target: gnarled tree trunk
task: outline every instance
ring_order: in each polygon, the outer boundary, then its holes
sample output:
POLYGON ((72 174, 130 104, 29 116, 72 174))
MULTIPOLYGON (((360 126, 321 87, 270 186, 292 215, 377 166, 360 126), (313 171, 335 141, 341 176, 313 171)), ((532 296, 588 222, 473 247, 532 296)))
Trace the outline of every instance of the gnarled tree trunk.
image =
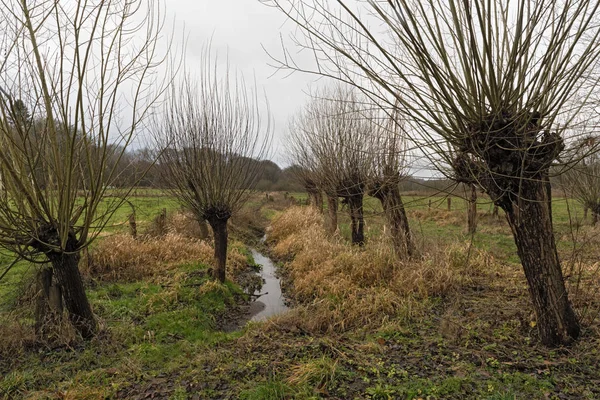
POLYGON ((38 292, 36 301, 35 314, 35 329, 36 333, 39 337, 43 337, 47 331, 51 330, 52 326, 58 323, 63 313, 63 300, 61 287, 57 284, 53 278, 53 269, 49 266, 45 264, 38 274, 37 281, 37 288, 38 292))
POLYGON ((327 227, 327 231, 329 235, 334 235, 338 228, 337 212, 338 206, 338 195, 333 195, 327 194, 328 214, 327 227))
POLYGON ((478 182, 499 207, 504 210, 513 235, 527 281, 538 324, 541 341, 548 346, 567 345, 580 336, 580 325, 569 301, 555 242, 552 219, 551 188, 548 177, 550 166, 564 148, 564 142, 558 133, 542 128, 539 113, 521 114, 506 112, 499 119, 497 114, 490 115, 478 122, 462 144, 462 152, 458 154, 453 163, 455 174, 465 183, 478 182))
POLYGON ((364 227, 363 204, 363 194, 354 194, 347 197, 347 201, 350 215, 351 219, 351 232, 352 244, 355 245, 363 246, 365 242, 364 235, 364 227))
POLYGON ((381 203, 388 223, 390 227, 392 239, 396 253, 400 257, 415 255, 416 250, 410 229, 408 220, 399 190, 397 185, 390 185, 384 184, 379 187, 372 195, 378 199, 381 203))
MULTIPOLYGON (((90 338, 94 336, 98 328, 97 323, 85 293, 83 283, 78 266, 80 258, 79 252, 68 253, 66 252, 48 252, 47 256, 52 265, 55 277, 62 290, 62 296, 71 322, 84 339, 90 338)), ((68 243, 67 248, 71 247, 68 243)))
POLYGON ((227 223, 228 219, 224 218, 218 218, 209 218, 208 221, 213 231, 214 241, 214 248, 215 268, 213 271, 213 277, 223 283, 226 278, 226 263, 228 239, 227 223))
POLYGON ((580 331, 580 325, 569 301, 554 238, 551 215, 551 210, 545 181, 531 181, 522 182, 520 197, 503 206, 509 224, 513 233, 519 256, 529 285, 529 289, 538 321, 538 327, 542 342, 549 346, 553 346, 567 344, 578 338, 580 331))

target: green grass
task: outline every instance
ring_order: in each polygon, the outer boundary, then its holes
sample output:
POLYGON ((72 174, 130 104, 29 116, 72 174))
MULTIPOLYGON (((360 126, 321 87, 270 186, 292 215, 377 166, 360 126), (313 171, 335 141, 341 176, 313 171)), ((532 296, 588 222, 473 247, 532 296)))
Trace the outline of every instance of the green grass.
MULTIPOLYGON (((502 215, 497 223, 486 217, 492 210, 490 201, 482 197, 477 201, 481 219, 478 232, 473 236, 465 234, 465 201, 452 197, 452 212, 446 213, 446 196, 403 196, 411 226, 421 249, 466 242, 491 252, 513 280, 492 275, 449 297, 431 297, 423 300, 423 311, 410 318, 389 321, 377 331, 360 331, 325 336, 303 331, 295 325, 269 325, 253 324, 243 330, 227 333, 220 330, 220 325, 240 297, 241 289, 230 283, 207 290, 200 289, 206 281, 206 265, 186 263, 156 279, 133 282, 93 282, 86 292, 103 326, 103 334, 89 342, 50 347, 39 346, 15 355, 11 361, 0 360, 0 398, 114 398, 119 391, 125 397, 155 392, 163 397, 186 399, 197 393, 201 398, 280 399, 354 398, 373 399, 555 399, 561 392, 572 398, 598 398, 593 377, 597 376, 598 339, 592 326, 578 344, 567 350, 549 350, 536 345, 535 330, 529 326, 532 317, 512 235, 502 215), (441 323, 449 318, 458 331, 445 332, 441 323)), ((570 221, 584 213, 576 202, 558 198, 553 201, 553 216, 560 256, 567 257, 573 245, 567 239, 573 230, 570 221)), ((0 318, 8 317, 23 290, 21 282, 32 277, 35 269, 22 261, 0 283, 0 318)), ((179 208, 174 199, 149 190, 130 200, 136 208, 140 229, 144 229, 164 207, 169 214, 179 208)), ((373 198, 365 198, 366 231, 368 240, 376 240, 383 231, 384 219, 379 202, 373 198)), ((282 202, 270 203, 257 194, 247 206, 253 216, 269 221, 281 212, 282 202)), ((106 232, 127 232, 126 220, 132 209, 126 202, 115 214, 106 232)), ((339 212, 340 234, 349 240, 349 220, 346 213, 339 212)), ((32 319, 31 309, 20 307, 18 318, 30 323, 32 319)), ((0 255, 0 265, 7 265, 12 259, 10 255, 0 255)), ((307 194, 291 193, 297 200, 304 201, 307 194)), ((252 265, 251 254, 245 251, 248 261, 252 265)))
POLYGON ((270 379, 268 381, 256 384, 254 388, 243 390, 240 394, 240 400, 283 400, 288 399, 297 392, 289 385, 277 379, 270 379))
MULTIPOLYGON (((168 286, 147 282, 121 283, 101 283, 87 291, 90 301, 104 328, 104 332, 99 338, 85 344, 82 348, 71 350, 67 349, 39 353, 27 353, 20 359, 11 361, 12 372, 0 380, 0 387, 7 393, 34 393, 45 390, 71 390, 81 396, 88 392, 96 390, 108 397, 114 396, 117 390, 140 378, 139 373, 149 377, 174 371, 185 367, 190 357, 218 343, 226 342, 238 336, 240 332, 224 333, 218 327, 217 318, 225 313, 235 302, 235 295, 242 292, 238 287, 230 283, 215 286, 211 290, 203 291, 198 288, 207 280, 206 275, 193 274, 188 278, 168 286)), ((195 265, 196 272, 207 268, 203 265, 195 265)))
POLYGON ((163 195, 149 196, 133 196, 128 199, 129 201, 122 204, 111 217, 106 227, 105 231, 109 233, 124 232, 129 230, 128 221, 129 216, 132 212, 132 205, 135 210, 138 226, 138 230, 141 231, 148 227, 155 217, 159 215, 164 208, 169 213, 179 210, 180 206, 176 199, 170 196, 163 195))

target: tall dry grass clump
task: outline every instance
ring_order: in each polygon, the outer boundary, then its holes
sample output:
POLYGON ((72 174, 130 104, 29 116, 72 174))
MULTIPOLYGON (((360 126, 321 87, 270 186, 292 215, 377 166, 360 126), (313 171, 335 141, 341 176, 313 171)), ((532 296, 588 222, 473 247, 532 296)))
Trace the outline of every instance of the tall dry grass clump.
POLYGON ((31 325, 21 323, 14 315, 5 315, 6 317, 0 325, 0 368, 3 362, 10 363, 12 358, 19 356, 28 348, 34 345, 37 340, 34 329, 31 325))
POLYGON ((363 249, 352 247, 340 241, 329 239, 324 229, 321 216, 310 208, 294 207, 285 212, 273 222, 268 239, 274 242, 273 252, 276 257, 289 261, 285 264, 285 272, 291 284, 291 296, 302 305, 286 319, 299 315, 305 329, 322 332, 336 332, 363 327, 378 326, 388 319, 402 317, 416 317, 426 304, 428 298, 444 296, 470 281, 477 272, 486 270, 493 261, 490 255, 473 249, 470 255, 467 246, 457 245, 443 250, 439 248, 424 255, 421 259, 403 262, 397 259, 391 245, 384 240, 369 244, 363 249))
POLYGON ((103 238, 90 253, 86 273, 95 278, 109 280, 130 281, 158 275, 185 262, 197 262, 209 264, 213 258, 213 249, 207 243, 176 234, 169 233, 159 238, 148 238, 141 240, 137 240, 128 235, 119 234, 103 238))
POLYGON ((199 223, 196 217, 190 211, 179 211, 181 212, 172 213, 167 216, 167 223, 166 228, 167 232, 190 238, 201 239, 206 239, 211 235, 206 221, 199 223))
MULTIPOLYGON (((212 266, 214 262, 214 249, 208 242, 196 239, 176 233, 168 233, 160 237, 152 237, 148 236, 141 239, 135 239, 129 235, 119 234, 108 236, 100 240, 88 256, 88 261, 84 273, 94 278, 111 281, 132 281, 161 276, 185 263, 194 263, 212 266)), ((234 242, 229 250, 227 255, 228 265, 228 275, 234 281, 247 270, 248 262, 247 256, 241 252, 239 243, 234 242)))

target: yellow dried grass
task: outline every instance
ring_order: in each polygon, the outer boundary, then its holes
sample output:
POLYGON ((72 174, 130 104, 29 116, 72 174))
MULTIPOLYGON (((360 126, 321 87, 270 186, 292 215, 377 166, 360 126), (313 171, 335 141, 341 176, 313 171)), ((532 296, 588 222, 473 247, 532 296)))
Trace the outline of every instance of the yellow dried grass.
POLYGON ((440 226, 455 225, 461 225, 466 223, 466 210, 454 210, 450 211, 443 209, 433 208, 424 210, 418 209, 409 211, 409 217, 420 220, 428 220, 436 222, 436 224, 440 226))
POLYGON ((274 220, 269 237, 275 244, 273 251, 277 257, 290 260, 285 267, 291 282, 292 296, 304 306, 278 320, 293 319, 305 329, 323 332, 341 331, 380 324, 390 318, 416 316, 430 297, 446 295, 463 284, 468 283, 477 272, 487 270, 494 260, 488 253, 472 249, 468 261, 469 248, 465 245, 454 245, 443 251, 437 249, 426 254, 418 260, 401 261, 396 258, 392 245, 385 241, 370 243, 363 250, 328 238, 323 227, 322 218, 317 211, 310 208, 293 207, 274 220))
POLYGON ((4 358, 7 359, 18 356, 31 346, 36 342, 36 336, 33 326, 22 323, 12 316, 7 316, 0 325, 0 353, 0 359, 4 358))
MULTIPOLYGON (((170 232, 160 237, 146 237, 137 239, 125 234, 119 234, 106 237, 99 241, 97 245, 89 255, 89 262, 84 263, 84 273, 98 279, 114 281, 132 281, 161 276, 184 263, 198 263, 208 265, 214 265, 214 249, 211 244, 182 234, 170 232)), ((234 241, 230 243, 227 258, 227 276, 234 281, 247 269, 247 257, 239 249, 244 246, 234 241)), ((174 281, 180 280, 175 276, 174 281)))
POLYGON ((100 241, 91 253, 86 273, 96 278, 111 280, 130 281, 158 275, 183 263, 190 262, 210 263, 213 258, 213 249, 205 242, 168 232, 165 236, 158 238, 149 238, 137 240, 128 235, 120 234, 107 237, 100 241))

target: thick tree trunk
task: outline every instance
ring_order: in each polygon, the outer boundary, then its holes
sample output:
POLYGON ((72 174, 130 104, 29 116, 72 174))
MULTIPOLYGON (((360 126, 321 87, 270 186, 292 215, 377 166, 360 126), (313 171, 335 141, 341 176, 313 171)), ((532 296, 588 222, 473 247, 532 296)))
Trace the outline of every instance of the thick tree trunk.
POLYGON ((463 148, 453 161, 453 168, 458 178, 465 183, 472 183, 473 178, 483 186, 494 202, 504 210, 513 234, 519 256, 524 270, 537 319, 537 324, 541 340, 545 345, 554 346, 569 344, 580 336, 580 325, 569 301, 558 255, 553 230, 552 218, 551 189, 548 174, 552 162, 557 159, 565 147, 565 143, 559 134, 544 126, 539 112, 535 111, 518 110, 518 112, 504 111, 498 119, 499 113, 493 112, 478 121, 475 125, 476 132, 467 135, 461 144, 463 148))
POLYGON ((467 206, 467 230, 468 234, 475 234, 477 227, 477 193, 475 185, 471 184, 470 187, 470 195, 467 206))
POLYGON ((53 278, 53 269, 49 266, 44 266, 38 274, 38 293, 36 301, 35 318, 35 329, 38 336, 43 336, 48 329, 59 321, 63 311, 63 300, 61 287, 57 285, 53 278))
POLYGON ((363 194, 355 194, 347 198, 348 202, 349 211, 351 219, 351 228, 352 244, 355 245, 363 246, 365 242, 364 235, 364 227, 363 204, 363 194))
POLYGON ((213 231, 214 239, 214 248, 215 268, 213 271, 213 276, 222 283, 225 282, 226 276, 226 262, 228 241, 227 220, 229 219, 219 218, 208 219, 208 221, 213 231))
POLYGON ((554 238, 548 190, 544 181, 532 181, 524 182, 521 188, 520 199, 516 199, 508 205, 504 203, 507 220, 512 230, 517 248, 529 286, 530 293, 538 321, 538 327, 542 341, 545 345, 554 346, 567 344, 578 338, 580 331, 580 325, 569 301, 554 238))
POLYGON ((35 330, 38 335, 42 335, 45 327, 49 318, 50 310, 49 300, 52 281, 52 268, 45 267, 38 273, 37 280, 37 286, 38 293, 36 301, 35 318, 35 330))
POLYGON ((84 339, 90 338, 94 336, 97 331, 98 326, 85 293, 84 287, 78 266, 80 258, 79 253, 51 252, 47 254, 52 266, 56 280, 62 290, 62 296, 71 322, 84 339))
POLYGON ((338 228, 337 212, 338 206, 338 199, 337 195, 327 195, 328 210, 328 214, 327 229, 329 235, 334 235, 338 228))
POLYGON ((400 257, 412 256, 416 253, 416 249, 414 243, 411 233, 409 224, 405 209, 397 186, 386 186, 382 186, 374 195, 380 201, 390 228, 393 243, 396 254, 400 257))

